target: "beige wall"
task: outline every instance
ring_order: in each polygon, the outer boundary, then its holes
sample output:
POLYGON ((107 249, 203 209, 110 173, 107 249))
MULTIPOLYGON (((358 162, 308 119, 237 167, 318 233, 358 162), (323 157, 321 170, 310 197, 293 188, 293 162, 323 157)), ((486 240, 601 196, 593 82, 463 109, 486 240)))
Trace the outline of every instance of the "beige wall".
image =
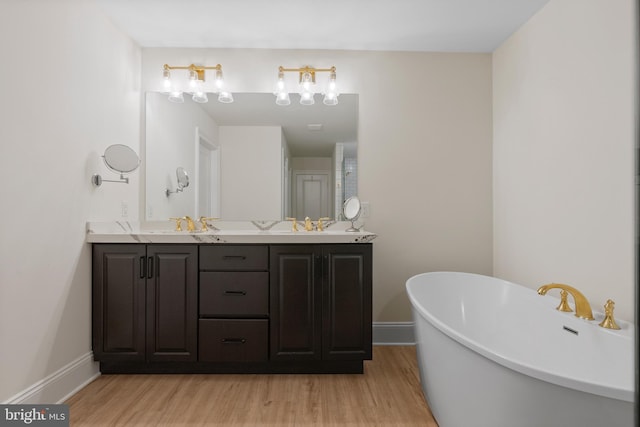
MULTIPOLYGON (((85 243, 85 221, 121 219, 122 204, 126 204, 129 219, 138 219, 140 171, 132 172, 130 185, 107 183, 95 189, 90 182, 92 173, 101 173, 105 179, 117 179, 117 175, 107 170, 99 157, 110 143, 127 144, 139 153, 141 93, 139 89, 140 49, 113 27, 93 2, 76 0, 45 1, 10 0, 0 2, 0 94, 0 181, 2 185, 0 211, 0 402, 5 401, 73 361, 91 354, 91 247, 85 243)), ((54 402, 63 396, 40 394, 40 402, 54 402)))
POLYGON ((221 166, 221 218, 228 220, 277 220, 282 219, 282 160, 282 147, 283 141, 282 128, 278 126, 219 126, 219 135, 221 166))
POLYGON ((634 9, 632 0, 553 0, 501 46, 493 54, 494 145, 494 275, 535 288, 549 282, 569 283, 582 290, 598 312, 608 298, 615 299, 618 317, 633 320, 634 270, 634 95, 638 93, 634 83, 634 9))
POLYGON ((366 228, 379 234, 374 243, 374 321, 407 321, 411 319, 410 307, 405 292, 405 281, 414 274, 437 270, 455 270, 492 274, 492 174, 491 141, 492 133, 491 54, 264 50, 202 49, 143 49, 142 78, 144 90, 160 90, 163 64, 180 65, 195 63, 209 65, 222 64, 228 89, 237 92, 272 92, 279 65, 293 67, 307 65, 326 67, 335 65, 341 93, 359 93, 358 183, 361 200, 370 202, 371 216, 366 221, 366 228))

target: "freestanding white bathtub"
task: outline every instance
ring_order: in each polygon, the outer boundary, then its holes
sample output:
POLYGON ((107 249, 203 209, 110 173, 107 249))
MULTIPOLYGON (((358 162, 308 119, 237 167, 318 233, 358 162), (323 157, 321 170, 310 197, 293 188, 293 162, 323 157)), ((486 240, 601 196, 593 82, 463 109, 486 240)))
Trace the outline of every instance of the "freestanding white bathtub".
POLYGON ((491 277, 465 273, 435 272, 417 275, 407 280, 406 287, 412 305, 421 382, 426 399, 440 427, 626 427, 634 425, 634 332, 632 324, 618 320, 621 331, 605 330, 598 326, 603 317, 593 305, 595 321, 587 321, 555 309, 560 299, 550 295, 540 296, 532 289, 491 277))

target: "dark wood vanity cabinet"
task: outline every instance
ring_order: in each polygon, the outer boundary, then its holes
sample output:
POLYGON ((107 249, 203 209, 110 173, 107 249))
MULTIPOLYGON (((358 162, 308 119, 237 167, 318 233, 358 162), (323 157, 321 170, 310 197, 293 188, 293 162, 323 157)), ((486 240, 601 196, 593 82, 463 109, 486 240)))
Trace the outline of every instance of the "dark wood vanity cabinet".
POLYGON ((371 284, 372 257, 370 244, 330 245, 272 245, 270 255, 271 317, 270 343, 272 360, 358 360, 371 359, 372 349, 371 311, 372 299, 371 284))
POLYGON ((93 244, 93 351, 95 360, 113 362, 136 361, 195 361, 197 356, 197 245, 93 244))
POLYGON ((103 373, 201 372, 206 373, 244 372, 259 373, 278 372, 363 373, 363 360, 372 359, 371 309, 372 301, 372 247, 371 243, 355 244, 125 244, 95 243, 93 247, 93 351, 103 373))

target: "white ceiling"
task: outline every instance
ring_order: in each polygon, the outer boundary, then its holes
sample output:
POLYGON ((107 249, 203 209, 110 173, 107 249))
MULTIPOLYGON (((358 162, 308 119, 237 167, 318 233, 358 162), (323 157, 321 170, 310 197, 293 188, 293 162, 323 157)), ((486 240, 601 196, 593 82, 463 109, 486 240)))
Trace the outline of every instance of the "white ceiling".
MULTIPOLYGON (((142 47, 258 48, 279 49, 325 49, 348 50, 416 51, 492 52, 517 29, 546 4, 549 0, 327 0, 320 1, 298 0, 95 0, 116 25, 142 47)), ((234 94, 236 102, 221 106, 214 100, 205 105, 223 116, 214 116, 219 124, 246 123, 281 125, 296 156, 314 156, 331 155, 333 141, 352 141, 357 131, 357 121, 333 120, 345 116, 337 113, 337 108, 323 106, 319 99, 313 109, 302 111, 293 99, 290 106, 273 113, 274 102, 269 101, 261 103, 270 111, 247 107, 241 94, 234 94), (323 123, 323 130, 310 132, 304 128, 311 123, 323 123), (278 117, 299 117, 300 122, 285 123, 285 118, 278 117), (233 117, 236 112, 243 116, 233 117)), ((357 98, 348 107, 357 109, 357 98)), ((341 103, 347 101, 341 96, 341 103)))
POLYGON ((96 0, 117 25, 143 47, 255 48, 424 51, 491 52, 550 0, 326 0, 320 1, 296 0, 96 0))

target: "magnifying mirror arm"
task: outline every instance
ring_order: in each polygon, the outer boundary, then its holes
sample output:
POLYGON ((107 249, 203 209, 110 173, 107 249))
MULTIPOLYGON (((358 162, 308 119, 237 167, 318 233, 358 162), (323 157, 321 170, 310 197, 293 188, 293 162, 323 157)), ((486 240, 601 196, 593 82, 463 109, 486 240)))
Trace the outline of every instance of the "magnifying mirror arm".
POLYGON ((175 191, 171 191, 168 187, 165 191, 166 197, 170 197, 168 196, 173 193, 183 192, 184 188, 185 187, 177 187, 175 191))
POLYGON ((98 174, 94 174, 91 179, 91 181, 95 186, 99 186, 103 183, 101 182, 123 183, 128 184, 129 182, 129 178, 125 176, 121 172, 120 176, 120 180, 110 180, 104 179, 98 174))

